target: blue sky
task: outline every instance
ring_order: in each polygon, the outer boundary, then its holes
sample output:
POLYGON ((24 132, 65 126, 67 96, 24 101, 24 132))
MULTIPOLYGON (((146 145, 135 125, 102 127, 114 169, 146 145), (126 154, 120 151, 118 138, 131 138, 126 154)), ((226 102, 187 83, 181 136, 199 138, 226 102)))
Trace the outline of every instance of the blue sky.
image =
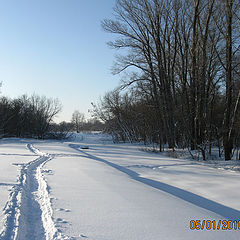
POLYGON ((56 119, 58 122, 63 120, 70 121, 73 110, 78 110, 86 114, 89 108, 91 108, 91 101, 95 102, 106 92, 116 87, 119 82, 119 77, 111 74, 111 69, 114 59, 115 52, 106 45, 107 41, 111 40, 113 36, 103 31, 99 22, 105 18, 112 18, 112 9, 116 0, 20 0, 0 0, 1 5, 0 12, 0 79, 3 83, 1 90, 1 95, 12 97, 17 97, 23 94, 30 94, 34 93, 54 98, 59 98, 63 105, 63 110, 58 119, 56 119))

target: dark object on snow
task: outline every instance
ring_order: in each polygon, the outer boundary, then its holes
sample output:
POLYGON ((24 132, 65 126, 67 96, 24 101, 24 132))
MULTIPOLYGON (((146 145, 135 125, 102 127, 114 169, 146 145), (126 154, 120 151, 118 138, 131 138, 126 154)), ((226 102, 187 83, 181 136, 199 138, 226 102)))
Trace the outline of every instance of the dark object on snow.
POLYGON ((81 147, 81 149, 89 149, 89 147, 88 146, 85 146, 81 147))

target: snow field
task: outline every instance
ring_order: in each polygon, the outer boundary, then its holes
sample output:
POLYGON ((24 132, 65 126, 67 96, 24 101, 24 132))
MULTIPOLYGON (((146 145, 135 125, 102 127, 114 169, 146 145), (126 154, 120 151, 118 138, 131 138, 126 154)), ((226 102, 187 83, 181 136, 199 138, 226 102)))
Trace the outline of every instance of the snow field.
POLYGON ((0 203, 3 209, 1 220, 2 228, 0 239, 6 240, 13 239, 21 240, 66 239, 76 240, 80 239, 99 240, 125 240, 194 239, 239 239, 240 235, 239 230, 194 230, 190 230, 189 224, 191 220, 208 220, 239 219, 239 192, 237 188, 240 178, 240 173, 217 169, 204 164, 184 159, 176 159, 157 154, 139 151, 140 145, 112 144, 108 136, 97 134, 80 134, 68 142, 10 139, 0 140, 0 203))
POLYGON ((142 146, 125 144, 110 144, 104 145, 99 142, 96 135, 88 135, 82 143, 71 143, 77 148, 87 144, 89 146, 89 150, 84 150, 87 154, 92 154, 96 157, 103 159, 109 163, 113 163, 130 171, 139 175, 140 177, 149 179, 182 189, 229 207, 240 211, 240 193, 238 193, 238 183, 240 180, 240 172, 216 168, 212 165, 187 159, 177 159, 164 156, 164 155, 139 151, 142 146))

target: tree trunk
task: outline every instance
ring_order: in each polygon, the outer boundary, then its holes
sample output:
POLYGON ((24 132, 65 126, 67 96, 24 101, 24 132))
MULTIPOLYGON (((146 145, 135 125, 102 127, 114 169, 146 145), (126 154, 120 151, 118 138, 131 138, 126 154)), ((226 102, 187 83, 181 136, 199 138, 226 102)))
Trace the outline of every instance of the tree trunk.
POLYGON ((224 148, 225 160, 230 160, 231 158, 233 146, 233 133, 231 130, 231 124, 232 102, 232 7, 233 3, 232 0, 226 0, 226 19, 227 23, 226 42, 226 102, 224 118, 224 133, 223 140, 224 148))

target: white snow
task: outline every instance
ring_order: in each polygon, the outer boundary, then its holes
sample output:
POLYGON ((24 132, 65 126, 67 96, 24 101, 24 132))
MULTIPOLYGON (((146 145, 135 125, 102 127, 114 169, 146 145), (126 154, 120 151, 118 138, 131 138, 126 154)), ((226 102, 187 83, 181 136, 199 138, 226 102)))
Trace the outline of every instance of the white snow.
MULTIPOLYGON (((22 165, 34 159, 33 155, 28 151, 24 142, 18 139, 5 139, 0 141, 0 207, 3 211, 0 212, 0 229, 3 229, 4 222, 9 215, 8 211, 14 204, 18 205, 19 199, 21 194, 18 187, 23 179, 17 176, 20 174, 22 165), (12 200, 8 202, 8 199, 12 200)), ((16 216, 18 210, 16 208, 16 216)), ((17 221, 17 215, 15 220, 17 221)), ((12 214, 14 213, 9 213, 12 214)))
POLYGON ((44 153, 35 148, 32 144, 28 143, 26 146, 30 153, 33 153, 37 155, 34 160, 21 164, 20 172, 17 183, 12 187, 9 199, 6 204, 4 211, 3 225, 1 233, 0 232, 1 239, 45 239, 49 240, 54 238, 60 239, 57 231, 52 220, 52 211, 47 189, 47 184, 41 172, 42 167, 46 162, 51 160, 51 157, 46 153, 44 153))
POLYGON ((6 139, 0 141, 0 205, 3 210, 1 217, 1 232, 0 239, 37 239, 78 239, 101 240, 148 240, 171 239, 239 239, 240 235, 239 230, 190 230, 189 226, 190 220, 221 220, 226 219, 239 220, 240 209, 238 185, 240 181, 240 173, 214 167, 209 164, 200 163, 192 160, 170 158, 163 155, 140 151, 140 145, 118 144, 113 144, 108 135, 94 134, 78 134, 70 141, 66 142, 54 141, 41 141, 25 139, 6 139), (6 211, 7 207, 11 211, 6 211))

